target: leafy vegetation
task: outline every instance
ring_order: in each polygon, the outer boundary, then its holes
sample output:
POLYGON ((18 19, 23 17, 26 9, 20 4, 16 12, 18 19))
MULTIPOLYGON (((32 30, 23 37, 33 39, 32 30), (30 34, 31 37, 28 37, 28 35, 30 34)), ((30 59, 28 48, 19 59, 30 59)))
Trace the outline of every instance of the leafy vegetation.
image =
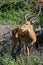
POLYGON ((41 60, 40 61, 40 56, 39 58, 35 56, 34 57, 30 57, 28 58, 26 54, 20 57, 17 56, 17 60, 15 62, 15 60, 11 55, 11 45, 10 47, 9 43, 4 43, 3 46, 3 48, 0 53, 0 65, 26 65, 24 64, 28 65, 26 64, 31 65, 43 65, 43 61, 42 63, 43 59, 41 60))
POLYGON ((23 57, 21 58, 17 57, 17 58, 16 62, 11 56, 9 53, 7 53, 3 56, 4 57, 0 56, 0 65, 25 65, 26 63, 27 62, 28 64, 29 65, 42 65, 41 61, 37 58, 36 57, 32 57, 28 59, 28 63, 26 60, 25 62, 26 58, 24 61, 23 57))
MULTIPOLYGON (((7 24, 18 26, 16 25, 20 25, 24 23, 24 16, 26 13, 30 13, 29 14, 27 18, 30 18, 32 16, 37 14, 39 10, 38 9, 38 0, 0 0, 0 24, 5 25, 9 25, 7 24)), ((3 52, 3 50, 0 54, 0 65, 25 65, 26 62, 24 61, 23 56, 21 59, 17 57, 17 61, 15 62, 16 61, 12 58, 10 50, 8 44, 7 46, 5 45, 4 47, 6 51, 3 52)), ((37 16, 31 18, 31 22, 32 21, 36 23, 33 24, 36 25, 34 24, 39 25, 39 22, 43 22, 43 7, 42 10, 39 16, 35 17, 37 16)), ((37 58, 35 57, 31 58, 29 58, 28 61, 28 65, 42 65, 41 61, 37 58)))
MULTIPOLYGON (((38 2, 37 4, 38 0, 21 0, 23 1, 19 0, 0 0, 0 24, 5 24, 5 25, 9 24, 14 25, 19 25, 23 23, 24 23, 24 16, 28 11, 29 15, 28 18, 37 13, 38 13, 38 2), (34 5, 34 3, 35 3, 35 4, 34 5), (33 14, 30 14, 31 13, 33 14)), ((36 17, 36 20, 34 21, 39 22, 40 22, 40 15, 38 18, 38 21, 36 17)), ((41 15, 41 19, 43 19, 42 17, 42 13, 40 13, 41 15)), ((32 22, 34 20, 34 16, 32 20, 31 18, 32 22)))

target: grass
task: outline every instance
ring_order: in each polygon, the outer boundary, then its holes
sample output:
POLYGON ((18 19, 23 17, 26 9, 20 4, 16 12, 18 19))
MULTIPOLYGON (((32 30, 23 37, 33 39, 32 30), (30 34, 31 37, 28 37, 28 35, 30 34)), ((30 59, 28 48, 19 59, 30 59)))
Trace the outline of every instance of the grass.
POLYGON ((37 58, 36 57, 30 57, 30 58, 28 58, 28 60, 26 60, 26 59, 24 60, 24 58, 23 57, 20 58, 18 56, 16 61, 11 56, 9 53, 4 54, 3 58, 2 56, 0 56, 0 65, 25 65, 25 64, 28 64, 28 65, 42 65, 41 61, 37 58), (25 60, 26 60, 26 61, 25 60))
POLYGON ((18 57, 17 55, 17 60, 15 61, 16 60, 12 58, 11 53, 10 47, 7 42, 3 47, 6 49, 4 51, 0 53, 0 65, 42 65, 43 64, 42 60, 43 62, 43 60, 38 59, 40 58, 34 57, 29 57, 29 58, 25 55, 21 56, 23 57, 18 57))
MULTIPOLYGON (((20 9, 18 11, 15 11, 13 8, 12 10, 8 10, 4 12, 0 11, 0 24, 2 24, 3 25, 4 24, 4 25, 9 25, 10 24, 10 25, 20 25, 24 23, 24 14, 26 14, 27 12, 29 13, 29 16, 27 18, 30 18, 32 15, 34 15, 34 13, 30 11, 26 10, 25 11, 20 9)), ((40 18, 39 17, 36 17, 35 18, 34 17, 31 19, 31 21, 35 20, 36 22, 39 22, 40 21, 40 18), (36 19, 36 20, 35 19, 36 19)))
POLYGON ((17 12, 13 10, 9 11, 3 12, 0 11, 0 24, 5 24, 6 25, 7 24, 14 25, 12 24, 17 25, 22 24, 23 20, 22 18, 23 12, 24 11, 18 12, 20 11, 17 12))

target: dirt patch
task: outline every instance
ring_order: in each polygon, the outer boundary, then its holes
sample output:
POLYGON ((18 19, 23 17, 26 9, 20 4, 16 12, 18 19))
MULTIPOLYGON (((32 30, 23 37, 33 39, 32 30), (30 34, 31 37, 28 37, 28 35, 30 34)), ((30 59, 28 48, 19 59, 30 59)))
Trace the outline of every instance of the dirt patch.
POLYGON ((14 28, 14 26, 8 25, 0 25, 0 36, 6 33, 14 28))

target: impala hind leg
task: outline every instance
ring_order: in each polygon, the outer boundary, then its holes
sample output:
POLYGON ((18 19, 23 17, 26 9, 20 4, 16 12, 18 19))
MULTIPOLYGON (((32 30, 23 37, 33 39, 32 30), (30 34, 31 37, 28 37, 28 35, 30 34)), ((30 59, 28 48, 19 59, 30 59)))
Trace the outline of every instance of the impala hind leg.
POLYGON ((27 45, 27 52, 28 58, 32 53, 33 46, 29 47, 27 45))
POLYGON ((31 55, 32 53, 33 46, 31 46, 29 50, 30 53, 28 54, 31 55))

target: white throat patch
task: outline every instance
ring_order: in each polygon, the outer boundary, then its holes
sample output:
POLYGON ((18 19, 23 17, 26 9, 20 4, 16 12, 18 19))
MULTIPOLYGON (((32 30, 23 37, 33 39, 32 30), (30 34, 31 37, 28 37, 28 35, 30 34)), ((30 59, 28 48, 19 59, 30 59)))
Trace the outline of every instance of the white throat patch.
POLYGON ((26 31, 30 32, 30 29, 28 28, 23 29, 22 27, 22 32, 26 31))
POLYGON ((27 30, 30 32, 30 29, 27 30))

